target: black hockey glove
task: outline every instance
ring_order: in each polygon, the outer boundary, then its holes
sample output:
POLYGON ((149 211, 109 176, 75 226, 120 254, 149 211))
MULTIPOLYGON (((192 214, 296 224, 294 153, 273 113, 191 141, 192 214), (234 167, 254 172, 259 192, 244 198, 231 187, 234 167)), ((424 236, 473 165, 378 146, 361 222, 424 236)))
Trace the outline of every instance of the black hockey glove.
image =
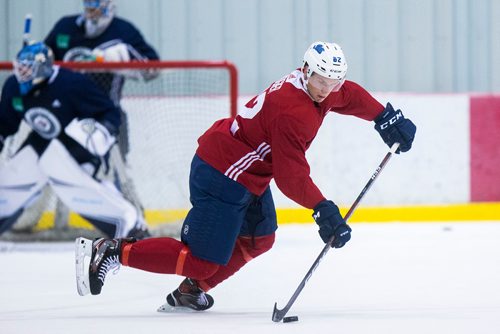
POLYGON ((4 144, 3 141, 4 141, 3 136, 0 135, 0 153, 2 152, 4 144))
POLYGON ((319 227, 319 235, 326 244, 333 235, 335 237, 331 247, 337 248, 341 248, 350 240, 352 231, 340 214, 338 206, 329 200, 324 200, 317 205, 314 209, 313 217, 319 227))
POLYGON ((391 104, 387 103, 385 110, 375 119, 375 127, 386 144, 390 147, 395 143, 399 141, 400 145, 396 153, 405 152, 411 149, 412 144, 416 131, 416 127, 411 120, 405 118, 400 110, 395 111, 391 104))

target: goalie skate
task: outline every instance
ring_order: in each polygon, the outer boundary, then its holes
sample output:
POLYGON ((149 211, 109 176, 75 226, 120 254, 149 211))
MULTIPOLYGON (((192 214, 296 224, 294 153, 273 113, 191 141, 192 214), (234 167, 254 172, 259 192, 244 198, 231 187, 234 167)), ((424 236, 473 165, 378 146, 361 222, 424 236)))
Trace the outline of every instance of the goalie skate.
POLYGON ((80 296, 86 295, 90 293, 89 278, 88 270, 89 270, 90 259, 92 254, 92 241, 84 238, 77 238, 75 242, 75 256, 76 276, 77 290, 80 296))

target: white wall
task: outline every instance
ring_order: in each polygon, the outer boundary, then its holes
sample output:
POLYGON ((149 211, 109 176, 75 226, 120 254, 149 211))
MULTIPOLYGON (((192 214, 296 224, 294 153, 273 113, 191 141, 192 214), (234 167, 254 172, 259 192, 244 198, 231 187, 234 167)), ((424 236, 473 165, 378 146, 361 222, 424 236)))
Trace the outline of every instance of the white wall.
MULTIPOLYGON (((376 98, 384 105, 389 101, 417 125, 417 133, 413 148, 409 152, 394 156, 368 194, 363 200, 363 204, 378 205, 464 203, 469 201, 469 99, 467 95, 433 95, 375 94, 376 98)), ((357 197, 388 150, 388 148, 373 127, 373 122, 369 122, 349 116, 329 114, 315 141, 308 152, 308 157, 311 167, 311 176, 326 197, 342 205, 350 205, 357 197)), ((275 200, 278 207, 293 207, 298 206, 283 196, 277 188, 273 186, 275 200)), ((241 101, 248 100, 242 97, 241 101)))
MULTIPOLYGON (((244 0, 115 0, 119 15, 133 22, 158 50, 163 60, 197 59, 210 60, 228 59, 238 66, 240 73, 240 93, 253 94, 301 64, 303 53, 309 44, 317 40, 337 41, 344 49, 350 66, 349 78, 358 82, 371 91, 439 92, 500 91, 500 61, 500 1, 494 0, 244 0)), ((81 12, 82 0, 0 0, 0 60, 11 60, 20 48, 24 14, 33 13, 33 38, 42 39, 61 16, 81 12)))

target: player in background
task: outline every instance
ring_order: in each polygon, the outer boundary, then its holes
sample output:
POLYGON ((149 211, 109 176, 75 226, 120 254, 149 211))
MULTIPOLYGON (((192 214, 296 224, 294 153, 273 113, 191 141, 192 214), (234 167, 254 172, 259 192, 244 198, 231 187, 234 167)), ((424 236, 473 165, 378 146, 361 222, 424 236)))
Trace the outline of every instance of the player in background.
MULTIPOLYGON (((158 54, 144 39, 141 33, 132 23, 115 15, 115 3, 111 0, 83 0, 84 12, 80 14, 63 17, 56 23, 45 39, 45 43, 53 50, 55 60, 72 61, 92 61, 117 62, 159 60, 158 54)), ((94 78, 97 84, 104 89, 116 105, 119 106, 123 87, 126 78, 123 74, 110 72, 112 73, 101 73, 94 78)), ((148 80, 150 72, 142 72, 148 80)))
MULTIPOLYGON (((330 113, 354 116, 375 123, 375 127, 388 147, 400 142, 398 153, 410 150, 416 130, 415 125, 389 103, 384 107, 359 85, 346 79, 347 63, 341 48, 335 43, 315 42, 305 52, 302 66, 274 83, 264 91, 250 100, 236 117, 218 120, 198 140, 199 145, 191 164, 190 185, 190 197, 193 206, 186 217, 181 232, 181 241, 170 238, 154 238, 138 241, 131 239, 99 239, 94 241, 78 238, 76 244, 77 264, 77 280, 80 294, 100 294, 107 272, 121 264, 150 272, 180 275, 186 277, 177 289, 168 295, 165 307, 185 307, 197 310, 207 310, 215 302, 207 292, 235 273, 249 261, 269 250, 273 246, 277 224, 275 209, 269 183, 274 178, 277 186, 286 196, 303 206, 312 210, 321 238, 325 243, 334 235, 333 247, 341 248, 351 239, 351 228, 347 225, 334 202, 326 199, 310 176, 310 167, 306 158, 306 151, 314 139, 325 117, 330 113), (90 267, 83 266, 84 257, 90 257, 90 267)), ((326 160, 332 158, 324 151, 326 160)))
POLYGON ((43 42, 27 44, 17 55, 14 61, 14 74, 7 79, 3 87, 0 102, 0 151, 5 138, 16 133, 23 119, 32 128, 27 138, 12 158, 0 168, 0 234, 8 230, 27 207, 34 203, 45 185, 49 185, 58 197, 71 209, 86 219, 112 239, 132 236, 142 239, 147 233, 145 223, 139 211, 110 182, 100 181, 96 176, 97 169, 106 161, 108 152, 115 142, 120 122, 120 111, 107 95, 92 82, 88 77, 54 65, 52 51, 43 42))
MULTIPOLYGON (((52 49, 56 60, 69 61, 92 61, 115 62, 138 61, 159 60, 158 54, 145 40, 139 30, 130 22, 115 15, 115 3, 111 0, 83 0, 84 13, 63 17, 56 23, 45 39, 45 43, 52 49)), ((129 136, 127 115, 121 107, 120 102, 126 78, 150 80, 157 76, 158 72, 150 71, 123 72, 89 73, 87 74, 106 92, 120 110, 121 118, 120 132, 117 140, 119 149, 111 151, 111 169, 114 174, 113 177, 119 188, 123 190, 124 194, 136 207, 142 211, 142 205, 136 193, 134 184, 127 174, 125 168, 126 157, 129 150, 129 136)))

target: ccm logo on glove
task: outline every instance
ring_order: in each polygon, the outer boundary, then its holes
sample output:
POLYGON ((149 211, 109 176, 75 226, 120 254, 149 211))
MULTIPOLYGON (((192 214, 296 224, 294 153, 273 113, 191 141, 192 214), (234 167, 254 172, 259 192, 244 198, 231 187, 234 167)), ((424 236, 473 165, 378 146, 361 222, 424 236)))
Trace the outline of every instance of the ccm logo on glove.
MULTIPOLYGON (((398 119, 403 118, 404 118, 403 114, 402 114, 401 110, 398 110, 394 116, 392 118, 385 122, 381 124, 380 125, 380 129, 382 130, 386 129, 389 125, 392 125, 396 123, 398 119)), ((381 117, 384 119, 385 115, 381 117)))
POLYGON ((416 127, 412 121, 404 117, 402 111, 400 110, 395 111, 391 104, 387 103, 385 110, 375 119, 375 127, 386 144, 391 147, 396 143, 400 143, 399 147, 396 153, 405 152, 411 149, 416 131, 416 127))

